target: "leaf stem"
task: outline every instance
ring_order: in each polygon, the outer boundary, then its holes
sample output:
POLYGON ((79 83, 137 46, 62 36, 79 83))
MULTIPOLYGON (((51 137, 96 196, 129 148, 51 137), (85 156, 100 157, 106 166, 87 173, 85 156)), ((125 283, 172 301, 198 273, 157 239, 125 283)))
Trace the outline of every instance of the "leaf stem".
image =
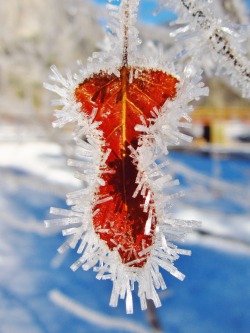
POLYGON ((124 19, 123 24, 123 52, 122 67, 128 67, 128 48, 129 38, 128 34, 129 30, 130 9, 130 0, 124 0, 122 6, 123 4, 123 15, 124 19))

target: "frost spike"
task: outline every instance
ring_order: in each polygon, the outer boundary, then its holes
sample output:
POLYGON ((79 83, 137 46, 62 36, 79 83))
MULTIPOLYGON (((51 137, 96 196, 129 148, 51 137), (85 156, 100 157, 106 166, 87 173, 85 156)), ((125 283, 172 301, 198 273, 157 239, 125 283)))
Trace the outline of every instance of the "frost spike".
MULTIPOLYGON (((204 66, 201 61, 204 57, 202 53, 206 47, 206 45, 209 45, 213 58, 218 60, 216 65, 218 74, 230 77, 232 85, 240 89, 243 97, 250 98, 250 62, 241 50, 239 38, 239 34, 230 33, 230 29, 225 28, 221 19, 218 19, 214 13, 213 4, 213 0, 208 3, 200 0, 179 0, 175 1, 167 0, 161 0, 161 3, 165 6, 177 12, 182 20, 188 22, 188 25, 176 32, 181 36, 186 34, 187 41, 186 46, 190 53, 192 52, 198 64, 200 62, 200 66, 204 66), (191 42, 192 34, 196 37, 191 42), (234 45, 239 46, 238 48, 234 45)), ((224 24, 228 25, 228 21, 224 24)))
MULTIPOLYGON (((77 251, 81 256, 71 267, 74 271, 81 267, 85 270, 93 268, 99 279, 110 279, 113 283, 110 305, 117 306, 119 297, 125 300, 128 313, 133 311, 132 293, 134 289, 134 284, 138 282, 138 293, 142 309, 146 309, 146 299, 152 299, 157 307, 162 305, 155 289, 165 289, 166 286, 159 271, 159 265, 181 280, 184 276, 174 267, 174 261, 179 258, 177 246, 173 246, 171 241, 183 239, 187 229, 186 221, 175 224, 168 212, 173 200, 180 194, 165 194, 162 190, 162 180, 168 185, 173 185, 166 169, 167 161, 158 166, 157 161, 167 152, 170 144, 178 144, 184 137, 178 133, 181 117, 190 120, 189 114, 192 110, 191 103, 207 93, 207 89, 200 84, 201 74, 188 65, 182 73, 176 73, 171 66, 159 58, 147 59, 137 48, 138 40, 137 31, 134 26, 139 1, 123 0, 118 8, 108 6, 112 13, 112 32, 109 36, 108 51, 94 53, 85 68, 81 67, 79 73, 72 76, 69 72, 64 79, 53 66, 53 81, 57 83, 46 87, 61 95, 60 108, 55 111, 56 124, 60 126, 72 121, 76 122, 76 154, 81 162, 72 161, 68 162, 77 169, 76 174, 83 182, 83 189, 69 194, 66 202, 71 205, 72 215, 53 208, 52 212, 62 216, 62 224, 81 217, 81 226, 67 225, 64 229, 64 234, 70 236, 58 251, 62 252, 79 245, 77 251), (170 227, 165 223, 165 219, 171 220, 170 227)), ((192 225, 190 221, 188 232, 192 225)))

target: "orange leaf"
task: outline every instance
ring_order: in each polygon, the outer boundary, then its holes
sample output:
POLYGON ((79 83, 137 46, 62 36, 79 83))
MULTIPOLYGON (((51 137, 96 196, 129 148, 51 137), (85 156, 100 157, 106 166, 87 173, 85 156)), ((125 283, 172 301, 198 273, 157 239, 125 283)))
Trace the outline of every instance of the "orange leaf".
MULTIPOLYGON (((102 240, 106 242, 110 250, 117 249, 123 263, 142 268, 146 262, 146 255, 138 260, 140 251, 152 245, 154 238, 154 233, 157 221, 154 213, 153 215, 150 234, 145 234, 145 226, 149 216, 149 212, 144 212, 143 207, 145 200, 145 195, 139 194, 133 198, 136 187, 137 166, 133 163, 129 147, 138 148, 139 133, 135 130, 135 126, 142 123, 141 116, 149 126, 149 120, 152 116, 151 112, 154 107, 160 108, 167 99, 173 99, 176 94, 176 84, 178 80, 174 77, 159 70, 128 67, 124 66, 119 69, 120 77, 102 72, 95 74, 78 86, 75 92, 76 100, 82 104, 81 111, 88 115, 92 113, 94 107, 98 109, 94 120, 100 122, 99 128, 103 133, 105 143, 104 152, 111 148, 111 152, 106 163, 110 173, 105 173, 101 176, 105 182, 105 186, 100 186, 97 195, 99 197, 112 197, 109 201, 95 204, 93 211, 99 210, 93 217, 93 224, 96 232, 102 240), (131 71, 134 78, 130 80, 131 71)), ((151 198, 150 204, 154 207, 154 203, 151 198)))

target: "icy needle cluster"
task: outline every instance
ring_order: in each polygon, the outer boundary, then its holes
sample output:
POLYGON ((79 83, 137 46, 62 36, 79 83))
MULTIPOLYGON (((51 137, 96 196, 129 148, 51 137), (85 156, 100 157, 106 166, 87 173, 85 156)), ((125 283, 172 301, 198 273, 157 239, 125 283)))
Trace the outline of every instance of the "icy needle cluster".
MULTIPOLYGON (((190 114, 193 109, 192 103, 201 97, 208 95, 208 90, 201 81, 201 74, 191 62, 182 73, 176 73, 172 67, 166 63, 163 68, 162 58, 151 60, 152 68, 148 67, 149 63, 138 51, 138 34, 134 26, 138 1, 123 0, 120 6, 109 4, 108 8, 113 19, 112 31, 116 30, 109 39, 111 53, 104 51, 93 55, 86 67, 81 66, 79 74, 72 76, 69 71, 64 78, 54 66, 51 67, 53 74, 50 78, 53 83, 45 84, 46 88, 58 94, 59 98, 54 101, 53 105, 58 107, 55 112, 56 120, 54 125, 60 127, 69 122, 75 121, 77 129, 75 135, 77 160, 69 160, 69 164, 77 169, 76 177, 83 181, 83 188, 67 195, 68 209, 51 208, 51 213, 58 216, 55 220, 46 221, 46 227, 54 226, 63 228, 62 234, 68 237, 64 244, 58 249, 61 254, 69 248, 76 248, 80 257, 71 267, 73 271, 81 267, 85 270, 94 269, 97 273, 97 279, 110 279, 113 283, 110 305, 117 306, 119 298, 126 299, 126 308, 128 314, 133 312, 132 293, 138 283, 138 294, 143 311, 147 306, 146 299, 152 299, 156 307, 160 306, 161 302, 156 290, 167 288, 159 269, 163 269, 183 281, 184 275, 173 265, 180 255, 190 255, 190 251, 179 249, 173 242, 182 242, 186 234, 199 224, 194 221, 178 220, 172 217, 170 211, 176 197, 183 193, 171 193, 167 190, 178 184, 178 180, 173 180, 167 169, 168 161, 158 164, 157 160, 168 154, 168 145, 178 145, 182 141, 191 141, 190 137, 180 132, 180 128, 190 128, 190 114), (106 162, 110 153, 110 149, 105 149, 105 138, 99 128, 100 123, 94 120, 98 109, 93 108, 92 113, 88 115, 81 111, 81 103, 76 102, 75 90, 83 81, 95 73, 104 72, 120 75, 119 69, 124 63, 124 56, 128 66, 133 66, 139 70, 143 67, 149 70, 157 69, 170 74, 178 78, 177 91, 173 100, 167 100, 161 108, 155 108, 151 110, 152 117, 147 124, 142 116, 141 122, 135 126, 139 139, 138 148, 129 147, 134 164, 138 171, 136 182, 137 186, 133 196, 143 195, 144 201, 143 211, 148 212, 148 218, 145 224, 145 235, 149 235, 152 231, 152 225, 156 223, 152 245, 144 248, 138 255, 137 261, 146 256, 146 263, 142 266, 136 266, 134 262, 123 263, 118 251, 118 246, 110 250, 105 241, 100 238, 93 225, 93 217, 99 212, 95 208, 97 204, 101 204, 113 198, 109 196, 102 197, 97 195, 99 187, 106 185, 102 175, 110 172, 106 162), (124 36, 124 26, 128 30, 124 36), (127 50, 124 54, 124 46, 127 50)), ((134 79, 136 71, 132 71, 130 82, 134 79)), ((98 230, 99 233, 108 233, 109 230, 98 230)))
POLYGON ((160 0, 161 4, 169 8, 178 14, 178 19, 177 24, 183 25, 172 34, 177 37, 176 43, 182 43, 189 55, 194 59, 208 72, 212 70, 216 70, 216 74, 219 75, 230 77, 231 85, 240 89, 242 93, 243 97, 250 97, 250 62, 246 56, 243 44, 245 37, 241 30, 230 27, 231 23, 227 19, 218 18, 215 11, 217 7, 212 0, 179 0, 175 1, 165 0, 160 0), (206 56, 210 53, 210 57, 206 56))

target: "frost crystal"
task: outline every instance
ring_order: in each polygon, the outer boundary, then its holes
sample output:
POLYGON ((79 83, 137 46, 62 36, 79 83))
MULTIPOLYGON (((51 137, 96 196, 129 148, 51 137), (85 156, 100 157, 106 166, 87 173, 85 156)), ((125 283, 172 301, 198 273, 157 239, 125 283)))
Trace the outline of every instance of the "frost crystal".
MULTIPOLYGON (((218 6, 213 1, 195 0, 179 0, 175 1, 165 0, 160 0, 161 4, 171 9, 177 13, 179 17, 176 23, 182 26, 171 35, 177 37, 177 45, 180 40, 184 46, 183 38, 186 39, 185 47, 187 54, 192 56, 200 66, 204 68, 208 74, 215 69, 217 75, 229 76, 231 84, 241 90, 243 97, 250 97, 250 63, 246 56, 243 46, 245 39, 241 29, 237 29, 231 25, 231 22, 226 19, 224 21, 217 17, 218 6)), ((239 20, 245 23, 246 19, 242 17, 240 10, 239 12, 239 20)), ((232 5, 236 6, 234 0, 232 5)))
MULTIPOLYGON (((97 279, 110 279, 113 283, 110 305, 117 306, 119 298, 126 300, 127 313, 133 313, 132 293, 136 282, 138 285, 138 293, 143 311, 147 306, 146 299, 152 299, 156 307, 162 305, 156 290, 167 288, 159 268, 164 269, 177 278, 183 281, 184 275, 173 265, 180 255, 190 255, 190 251, 179 249, 172 241, 183 242, 186 233, 199 226, 199 222, 173 219, 170 212, 175 199, 184 194, 180 192, 168 191, 178 184, 178 180, 173 180, 167 170, 168 162, 157 163, 158 159, 167 154, 169 145, 178 145, 182 141, 192 141, 189 136, 180 132, 178 128, 188 128, 190 124, 190 114, 193 108, 191 103, 208 94, 208 90, 201 81, 201 72, 190 62, 181 73, 174 71, 173 66, 162 61, 162 57, 147 60, 138 49, 138 33, 134 26, 139 1, 123 0, 119 6, 109 3, 108 8, 113 21, 110 27, 112 33, 108 33, 109 42, 107 50, 93 55, 86 67, 81 66, 78 74, 72 76, 69 71, 64 78, 53 65, 51 78, 54 84, 44 84, 46 88, 56 93, 61 97, 52 103, 59 106, 55 111, 56 120, 54 125, 59 127, 71 121, 76 122, 77 128, 75 135, 77 160, 69 160, 68 164, 77 169, 75 176, 85 184, 82 189, 67 195, 68 210, 52 208, 51 213, 59 217, 46 222, 46 227, 60 226, 64 236, 69 237, 58 250, 61 254, 69 248, 76 248, 80 258, 70 267, 74 271, 81 267, 85 270, 93 269, 97 274, 97 279), (122 153, 132 164, 136 172, 134 188, 130 201, 143 199, 142 215, 147 217, 139 245, 140 251, 136 252, 135 247, 125 248, 124 241, 116 242, 114 237, 110 237, 110 229, 117 221, 108 221, 109 229, 103 224, 96 225, 94 221, 98 217, 103 206, 114 201, 113 193, 104 193, 99 190, 107 185, 107 175, 115 171, 110 168, 109 158, 114 153, 107 143, 103 122, 112 122, 109 109, 100 122, 96 120, 99 114, 98 104, 93 103, 99 98, 103 103, 106 89, 95 92, 89 106, 77 101, 77 89, 87 83, 92 87, 91 80, 111 78, 115 83, 119 77, 124 91, 117 94, 116 103, 122 102, 123 108, 126 95, 124 84, 131 85, 139 80, 147 70, 151 73, 163 73, 165 78, 177 78, 176 91, 172 98, 166 98, 160 107, 154 106, 150 111, 151 117, 147 118, 141 116, 133 130, 138 134, 136 138, 138 144, 131 143, 125 148, 120 144, 123 148, 122 153), (126 252, 126 261, 120 254, 126 252), (149 246, 148 239, 152 240, 149 246)), ((117 239, 125 237, 121 232, 117 239)))

